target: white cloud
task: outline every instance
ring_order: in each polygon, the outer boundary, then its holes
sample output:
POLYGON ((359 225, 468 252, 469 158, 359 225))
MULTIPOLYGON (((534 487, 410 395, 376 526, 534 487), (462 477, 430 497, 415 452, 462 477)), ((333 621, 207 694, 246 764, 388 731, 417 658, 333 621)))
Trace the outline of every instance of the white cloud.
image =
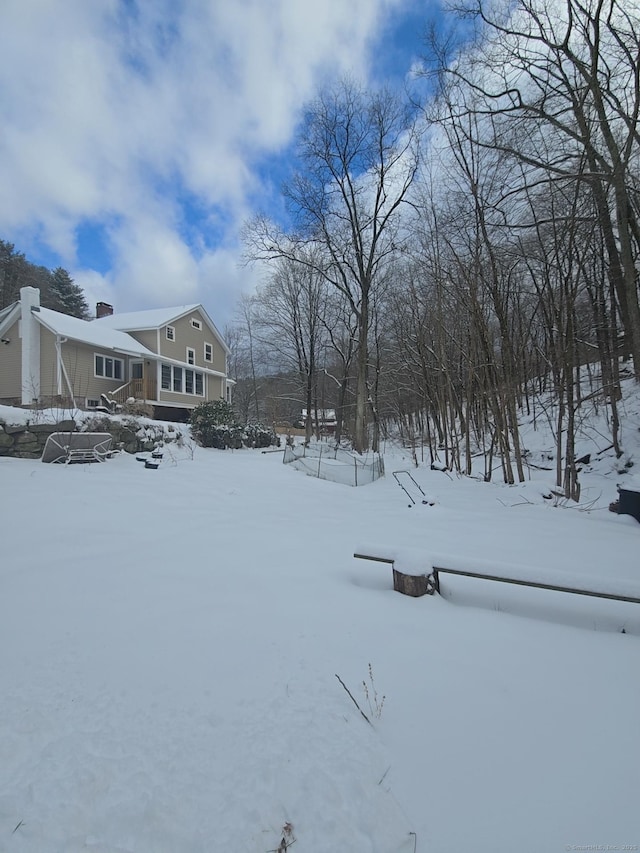
POLYGON ((407 0, 317 0, 313 4, 295 0, 201 0, 138 2, 119 0, 3 0, 0 39, 0 89, 3 93, 3 121, 0 133, 0 184, 4 192, 0 213, 0 237, 13 240, 29 256, 29 243, 18 242, 17 235, 39 235, 94 297, 132 307, 203 300, 214 315, 219 298, 228 311, 232 296, 250 274, 235 268, 234 242, 259 182, 252 165, 256 158, 285 148, 291 138, 302 107, 327 75, 366 74, 370 42, 387 14, 407 0), (105 276, 78 269, 74 229, 85 220, 99 221, 110 221, 114 266, 105 276), (219 247, 204 251, 185 231, 183 200, 187 195, 196 200, 205 214, 210 208, 225 214, 219 247), (97 294, 102 281, 107 296, 97 294))

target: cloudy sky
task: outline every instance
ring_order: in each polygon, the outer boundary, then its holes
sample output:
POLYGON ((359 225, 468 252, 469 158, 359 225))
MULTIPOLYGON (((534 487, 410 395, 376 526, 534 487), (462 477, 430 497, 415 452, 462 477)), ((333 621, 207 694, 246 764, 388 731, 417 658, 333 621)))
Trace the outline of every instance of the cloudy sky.
POLYGON ((221 327, 232 319, 238 295, 253 288, 258 272, 238 266, 242 222, 259 210, 277 215, 280 183, 286 174, 288 155, 302 107, 328 79, 348 73, 372 85, 391 81, 399 85, 422 50, 422 34, 433 0, 0 0, 0 238, 14 243, 33 263, 65 267, 85 290, 90 305, 101 299, 122 310, 202 302, 221 327))

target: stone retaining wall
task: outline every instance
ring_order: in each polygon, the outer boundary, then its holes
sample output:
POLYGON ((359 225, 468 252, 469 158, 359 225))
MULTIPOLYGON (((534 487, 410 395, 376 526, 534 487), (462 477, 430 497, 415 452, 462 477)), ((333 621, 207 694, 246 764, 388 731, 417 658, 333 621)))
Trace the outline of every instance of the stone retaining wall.
MULTIPOLYGON (((77 432, 78 427, 75 421, 70 419, 60 421, 55 424, 45 423, 11 424, 0 418, 0 456, 34 459, 41 457, 48 436, 55 432, 77 432)), ((120 422, 102 419, 99 423, 91 424, 91 431, 104 431, 112 434, 115 447, 122 446, 126 452, 133 453, 152 450, 159 443, 175 440, 180 433, 167 433, 161 428, 146 431, 133 428, 134 424, 128 425, 120 422)))
POLYGON ((40 458, 48 436, 54 432, 71 432, 76 431, 76 423, 72 420, 65 420, 55 424, 14 424, 6 423, 0 419, 0 456, 6 456, 24 458, 40 458))

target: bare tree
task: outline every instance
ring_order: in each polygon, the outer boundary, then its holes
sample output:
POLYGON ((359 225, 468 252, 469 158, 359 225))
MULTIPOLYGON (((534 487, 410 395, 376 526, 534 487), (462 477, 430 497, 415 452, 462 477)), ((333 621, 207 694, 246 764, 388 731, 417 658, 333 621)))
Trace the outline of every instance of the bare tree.
POLYGON ((300 381, 306 414, 305 430, 307 444, 311 439, 315 422, 317 430, 317 374, 319 357, 324 345, 326 282, 316 271, 313 263, 304 266, 286 259, 280 259, 272 276, 265 286, 259 289, 254 298, 254 307, 256 334, 261 342, 272 354, 281 366, 294 370, 300 381))
POLYGON ((581 182, 591 190, 608 257, 608 272, 626 336, 625 345, 633 357, 636 378, 640 379, 640 311, 636 265, 640 246, 637 181, 640 152, 640 22, 638 0, 565 0, 553 4, 542 0, 519 0, 514 4, 495 4, 480 0, 468 0, 457 6, 460 13, 478 22, 478 40, 454 59, 433 41, 432 45, 439 62, 438 72, 449 102, 455 102, 459 115, 471 112, 482 119, 475 142, 488 148, 502 151, 522 163, 530 186, 550 177, 556 182, 581 182))
POLYGON ((418 168, 419 144, 416 120, 405 103, 389 91, 366 93, 350 81, 344 81, 320 95, 309 109, 299 137, 300 170, 284 189, 295 228, 285 235, 263 218, 255 220, 247 229, 248 253, 254 258, 270 259, 284 257, 311 268, 344 295, 357 322, 357 354, 354 447, 361 452, 368 447, 369 388, 368 383, 371 300, 376 287, 383 278, 389 264, 398 254, 407 235, 406 222, 400 215, 418 168))

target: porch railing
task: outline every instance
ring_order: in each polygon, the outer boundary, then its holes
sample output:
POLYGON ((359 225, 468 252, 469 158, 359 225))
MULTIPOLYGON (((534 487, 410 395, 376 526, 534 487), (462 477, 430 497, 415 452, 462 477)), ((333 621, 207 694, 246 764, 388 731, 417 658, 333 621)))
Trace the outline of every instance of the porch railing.
POLYGON ((133 379, 121 386, 110 394, 111 398, 120 404, 125 403, 127 399, 132 397, 137 400, 151 401, 156 400, 157 382, 154 378, 150 378, 133 379))

